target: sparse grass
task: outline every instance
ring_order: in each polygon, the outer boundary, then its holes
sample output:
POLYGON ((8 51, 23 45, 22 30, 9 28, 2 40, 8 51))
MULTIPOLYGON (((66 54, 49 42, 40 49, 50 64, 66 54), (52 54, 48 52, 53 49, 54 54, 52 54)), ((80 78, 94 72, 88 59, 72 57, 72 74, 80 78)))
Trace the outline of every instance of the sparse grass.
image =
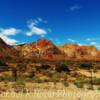
POLYGON ((70 86, 69 85, 69 83, 67 82, 63 82, 63 85, 66 87, 70 86))
POLYGON ((24 92, 26 85, 24 81, 20 80, 18 81, 16 81, 13 85, 12 87, 14 88, 15 92, 24 92))
POLYGON ((4 76, 0 76, 0 82, 4 82, 2 81, 7 82, 12 82, 14 80, 13 77, 10 76, 6 74, 2 75, 4 76))
POLYGON ((95 85, 99 85, 100 83, 100 78, 95 78, 94 77, 93 82, 95 85))
POLYGON ((88 88, 86 89, 90 90, 94 90, 93 85, 92 84, 88 84, 88 88))

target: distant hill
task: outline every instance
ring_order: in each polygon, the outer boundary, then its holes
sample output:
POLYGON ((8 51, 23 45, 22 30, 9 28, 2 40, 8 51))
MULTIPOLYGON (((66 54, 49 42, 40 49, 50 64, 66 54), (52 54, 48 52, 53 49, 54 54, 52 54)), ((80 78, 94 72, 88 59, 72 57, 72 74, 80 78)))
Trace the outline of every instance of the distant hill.
POLYGON ((53 61, 70 60, 100 60, 100 51, 95 48, 97 47, 93 46, 81 46, 77 44, 65 44, 61 46, 56 46, 53 42, 46 39, 40 39, 35 42, 29 44, 25 44, 16 46, 10 46, 5 43, 1 38, 0 40, 0 60, 4 60, 9 61, 11 58, 11 62, 12 61, 16 59, 20 61, 20 60, 25 59, 29 59, 38 60, 40 59, 46 61, 44 60, 53 61))

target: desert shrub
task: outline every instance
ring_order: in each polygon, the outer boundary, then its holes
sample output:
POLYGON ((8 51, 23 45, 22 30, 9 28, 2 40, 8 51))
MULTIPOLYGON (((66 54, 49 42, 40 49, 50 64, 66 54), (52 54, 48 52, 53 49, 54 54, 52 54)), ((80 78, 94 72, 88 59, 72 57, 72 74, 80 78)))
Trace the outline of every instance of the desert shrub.
POLYGON ((98 85, 97 90, 100 90, 100 86, 99 87, 98 85))
POLYGON ((83 88, 84 87, 84 83, 83 80, 77 80, 73 83, 75 84, 77 88, 83 88))
POLYGON ((43 80, 39 79, 35 80, 36 83, 43 83, 43 80))
POLYGON ((88 88, 86 89, 93 90, 94 89, 92 84, 88 84, 88 88))
POLYGON ((43 82, 49 82, 49 77, 45 76, 41 76, 39 79, 43 82))
POLYGON ((32 78, 35 76, 35 70, 33 68, 30 73, 29 77, 32 78))
POLYGON ((59 65, 57 65, 56 70, 58 72, 69 72, 70 71, 68 65, 66 63, 62 63, 59 65))
POLYGON ((63 85, 66 87, 70 86, 69 85, 69 83, 67 82, 63 82, 63 85))
POLYGON ((4 81, 4 79, 1 75, 0 78, 0 82, 4 81))
POLYGON ((8 82, 13 81, 13 77, 10 76, 6 74, 4 74, 4 75, 0 77, 0 81, 3 81, 8 82))
POLYGON ((33 82, 38 83, 44 83, 44 80, 40 79, 41 78, 37 78, 33 80, 33 82))
POLYGON ((41 69, 46 70, 50 68, 50 66, 49 65, 43 64, 42 66, 41 64, 41 69))
POLYGON ((93 67, 92 64, 93 63, 87 63, 85 62, 80 64, 80 68, 86 69, 90 70, 89 69, 93 67))
POLYGON ((94 77, 93 82, 95 85, 99 85, 100 83, 100 78, 95 78, 94 77))

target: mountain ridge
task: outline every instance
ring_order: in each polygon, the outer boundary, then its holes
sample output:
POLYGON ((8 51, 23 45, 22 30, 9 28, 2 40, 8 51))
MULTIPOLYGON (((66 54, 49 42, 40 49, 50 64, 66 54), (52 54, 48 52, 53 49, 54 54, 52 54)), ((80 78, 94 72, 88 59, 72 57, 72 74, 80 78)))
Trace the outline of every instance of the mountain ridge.
POLYGON ((41 59, 45 61, 46 60, 52 61, 52 60, 56 61, 57 59, 57 61, 62 60, 100 60, 100 50, 96 50, 98 49, 94 46, 81 45, 75 44, 66 44, 59 46, 56 45, 51 41, 44 38, 40 39, 34 42, 27 44, 12 46, 7 45, 1 38, 0 41, 0 46, 3 50, 0 53, 1 54, 5 54, 5 56, 4 57, 8 55, 11 56, 13 56, 13 58, 17 56, 17 60, 18 58, 20 61, 20 58, 31 59, 37 59, 37 60, 41 59), (19 55, 21 56, 18 57, 18 55, 19 55))

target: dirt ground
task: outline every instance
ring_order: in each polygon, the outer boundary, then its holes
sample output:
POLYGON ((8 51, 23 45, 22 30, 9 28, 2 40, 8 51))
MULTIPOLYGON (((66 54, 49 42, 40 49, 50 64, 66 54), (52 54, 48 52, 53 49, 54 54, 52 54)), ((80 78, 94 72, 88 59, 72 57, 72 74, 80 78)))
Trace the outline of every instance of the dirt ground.
POLYGON ((51 84, 34 84, 28 83, 28 87, 31 88, 33 86, 37 87, 38 88, 34 89, 34 92, 30 93, 31 92, 23 93, 8 92, 1 94, 0 95, 0 100, 100 100, 100 91, 95 89, 96 90, 81 89, 76 88, 75 86, 71 84, 69 87, 64 87, 62 84, 58 83, 55 88, 54 88, 53 84, 49 83, 51 84))

